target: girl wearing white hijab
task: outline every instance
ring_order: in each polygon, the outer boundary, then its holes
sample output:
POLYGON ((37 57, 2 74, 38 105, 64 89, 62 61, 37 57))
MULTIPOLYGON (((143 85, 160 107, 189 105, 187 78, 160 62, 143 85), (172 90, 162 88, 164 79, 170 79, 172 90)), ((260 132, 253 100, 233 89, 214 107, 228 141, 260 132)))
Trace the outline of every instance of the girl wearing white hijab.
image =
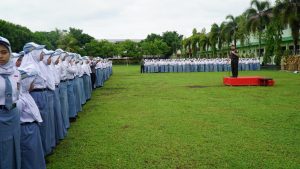
POLYGON ((63 63, 63 65, 65 65, 67 72, 68 86, 67 84, 68 96, 68 101, 69 111, 68 111, 70 122, 72 122, 76 121, 76 115, 77 115, 75 102, 74 85, 74 75, 76 72, 76 68, 74 65, 73 60, 72 60, 74 56, 72 54, 68 54, 68 55, 63 63))
POLYGON ((56 68, 60 71, 59 76, 60 74, 60 82, 59 89, 60 97, 61 109, 63 117, 64 127, 66 131, 70 126, 69 117, 69 111, 68 98, 67 85, 68 87, 67 71, 67 67, 68 65, 63 64, 67 56, 66 52, 60 49, 57 49, 55 52, 59 54, 61 59, 60 58, 60 62, 56 65, 56 68))
POLYGON ((43 122, 40 112, 34 100, 29 92, 33 86, 31 86, 37 74, 37 72, 33 66, 28 66, 28 67, 20 69, 19 70, 21 73, 22 78, 21 82, 19 99, 17 103, 18 108, 20 113, 21 131, 21 169, 45 169, 46 167, 43 148, 38 124, 43 122))
POLYGON ((88 101, 91 97, 91 89, 90 91, 91 85, 91 80, 90 73, 91 73, 89 65, 89 61, 88 57, 84 57, 82 68, 84 73, 83 77, 84 83, 84 90, 86 98, 85 100, 88 101))
POLYGON ((63 117, 61 109, 60 97, 59 90, 60 82, 60 78, 59 71, 60 73, 59 67, 56 67, 56 65, 58 65, 60 55, 58 53, 54 53, 51 57, 51 62, 50 69, 54 76, 55 82, 54 101, 54 109, 55 125, 55 135, 56 143, 59 143, 60 140, 64 139, 65 136, 67 131, 66 130, 63 124, 63 117))
POLYGON ((20 169, 21 165, 20 140, 20 117, 18 111, 16 107, 16 103, 18 99, 18 84, 20 80, 19 77, 15 77, 18 73, 14 67, 13 61, 11 59, 11 48, 10 44, 8 40, 0 36, 0 146, 0 169, 20 169))
POLYGON ((83 64, 82 58, 80 58, 80 60, 77 65, 77 69, 79 70, 79 79, 80 83, 81 99, 81 103, 83 106, 86 102, 86 100, 84 88, 84 82, 83 78, 84 72, 82 68, 82 64, 83 64))
POLYGON ((100 74, 101 74, 100 71, 101 73, 101 69, 100 65, 101 67, 100 63, 101 65, 100 59, 98 56, 95 61, 96 63, 95 70, 96 68, 96 87, 99 88, 101 83, 101 81, 100 74))
POLYGON ((56 145, 55 132, 55 122, 56 124, 54 113, 54 100, 55 82, 54 75, 50 68, 51 62, 51 56, 54 52, 53 51, 49 51, 45 49, 43 49, 43 52, 44 56, 42 62, 39 62, 39 63, 42 73, 46 78, 46 84, 47 90, 46 90, 48 109, 48 121, 47 134, 49 135, 50 141, 50 145, 46 145, 50 148, 48 149, 54 149, 56 145))
POLYGON ((74 89, 75 101, 77 116, 78 114, 78 113, 82 111, 81 100, 81 92, 79 78, 79 70, 77 66, 78 62, 79 62, 78 57, 77 53, 76 55, 75 53, 74 62, 73 60, 73 65, 72 65, 76 71, 74 75, 75 76, 74 80, 73 84, 74 82, 74 89))
POLYGON ((32 42, 31 42, 24 45, 23 49, 25 53, 25 54, 21 64, 20 69, 21 69, 25 68, 29 66, 33 66, 36 69, 37 73, 33 82, 33 89, 30 93, 33 98, 35 101, 38 107, 43 120, 43 122, 39 125, 42 142, 44 152, 44 156, 48 154, 52 151, 51 146, 49 147, 50 143, 51 145, 49 134, 47 134, 49 125, 48 108, 47 92, 46 89, 47 85, 46 81, 47 79, 45 75, 41 69, 41 65, 40 63, 43 59, 42 49, 45 47, 42 45, 38 45, 32 42))

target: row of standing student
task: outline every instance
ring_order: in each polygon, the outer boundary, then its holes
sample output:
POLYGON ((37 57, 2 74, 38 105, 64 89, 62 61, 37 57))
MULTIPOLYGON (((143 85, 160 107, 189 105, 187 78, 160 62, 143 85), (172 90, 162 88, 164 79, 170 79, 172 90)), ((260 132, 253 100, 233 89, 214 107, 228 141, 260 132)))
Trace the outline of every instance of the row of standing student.
MULTIPOLYGON (((0 169, 42 169, 46 168, 45 157, 51 154, 58 143, 66 137, 68 128, 70 128, 70 122, 75 121, 84 104, 91 98, 92 88, 90 63, 92 61, 87 57, 81 57, 80 55, 66 52, 60 49, 53 51, 46 50, 45 46, 32 43, 28 43, 23 47, 24 52, 13 57, 10 44, 7 39, 0 37, 0 160, 0 169)), ((104 75, 95 77, 101 84, 111 76, 112 72, 111 64, 107 64, 107 61, 96 61, 106 65, 100 68, 104 75)))
MULTIPOLYGON (((230 63, 228 59, 165 59, 167 60, 162 59, 158 60, 159 59, 152 59, 150 60, 148 59, 144 60, 141 66, 141 73, 157 73, 180 72, 218 72, 231 71, 231 67, 230 63)), ((260 63, 258 59, 254 58, 241 58, 238 67, 239 71, 251 71, 260 70, 260 63)))

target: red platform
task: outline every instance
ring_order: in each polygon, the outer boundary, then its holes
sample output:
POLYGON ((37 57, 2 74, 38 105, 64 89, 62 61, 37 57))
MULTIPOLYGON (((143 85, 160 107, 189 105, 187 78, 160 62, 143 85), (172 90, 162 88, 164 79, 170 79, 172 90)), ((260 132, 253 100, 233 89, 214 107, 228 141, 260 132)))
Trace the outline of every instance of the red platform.
POLYGON ((228 77, 224 77, 223 80, 224 85, 231 86, 274 86, 275 82, 272 78, 269 78, 257 76, 249 76, 247 77, 240 77, 236 78, 228 77))

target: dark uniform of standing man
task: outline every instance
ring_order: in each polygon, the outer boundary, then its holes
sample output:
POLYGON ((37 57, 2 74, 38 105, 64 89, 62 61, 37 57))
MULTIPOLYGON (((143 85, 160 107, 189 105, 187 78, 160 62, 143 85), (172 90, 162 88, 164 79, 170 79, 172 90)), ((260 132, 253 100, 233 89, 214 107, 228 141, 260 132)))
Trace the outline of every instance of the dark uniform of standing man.
POLYGON ((145 63, 143 58, 141 61, 141 73, 144 73, 144 65, 145 63))
POLYGON ((238 66, 239 58, 238 53, 236 49, 235 45, 231 45, 230 57, 231 61, 232 77, 238 77, 238 66))
POLYGON ((92 85, 92 89, 96 89, 96 84, 95 86, 96 78, 96 66, 97 62, 93 61, 92 61, 90 65, 91 71, 91 77, 92 85))

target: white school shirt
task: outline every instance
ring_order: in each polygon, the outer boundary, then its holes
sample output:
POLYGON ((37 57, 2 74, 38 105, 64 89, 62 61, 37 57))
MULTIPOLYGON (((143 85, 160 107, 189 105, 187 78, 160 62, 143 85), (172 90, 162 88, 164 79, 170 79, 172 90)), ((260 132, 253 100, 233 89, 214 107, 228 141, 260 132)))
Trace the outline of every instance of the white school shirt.
POLYGON ((95 69, 100 69, 101 67, 101 62, 99 61, 96 65, 95 69))
MULTIPOLYGON (((19 70, 14 69, 14 73, 13 74, 9 76, 9 79, 12 85, 12 94, 13 92, 12 97, 13 103, 16 103, 18 99, 19 91, 18 89, 18 85, 20 82, 21 77, 19 72, 17 71, 19 70)), ((0 105, 5 105, 5 80, 2 76, 1 74, 0 76, 0 105)))
POLYGON ((60 75, 58 73, 58 69, 57 71, 56 65, 51 65, 53 64, 49 65, 51 71, 54 77, 54 81, 55 85, 58 85, 60 82, 60 75))
POLYGON ((89 65, 85 64, 82 65, 82 69, 85 75, 86 73, 89 77, 90 76, 89 65))
POLYGON ((61 82, 63 80, 68 80, 67 77, 67 66, 65 62, 67 61, 63 61, 62 63, 59 63, 60 67, 60 78, 61 82))
POLYGON ((76 72, 76 65, 72 65, 69 64, 68 68, 67 66, 67 79, 72 80, 70 79, 74 79, 74 76, 76 72))
POLYGON ((83 72, 81 63, 78 63, 77 66, 78 72, 78 76, 81 77, 83 76, 84 72, 83 72))

